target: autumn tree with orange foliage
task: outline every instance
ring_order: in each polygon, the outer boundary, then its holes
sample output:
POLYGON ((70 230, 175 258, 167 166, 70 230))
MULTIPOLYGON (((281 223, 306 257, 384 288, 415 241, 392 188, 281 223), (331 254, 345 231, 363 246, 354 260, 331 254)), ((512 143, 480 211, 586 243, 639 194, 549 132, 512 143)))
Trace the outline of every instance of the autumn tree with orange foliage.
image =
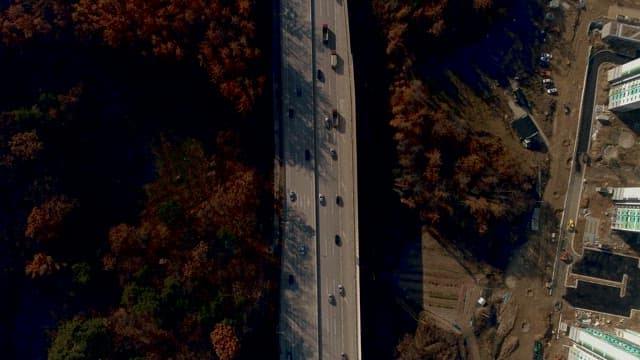
POLYGON ((231 326, 221 323, 216 323, 214 330, 210 334, 211 342, 214 347, 216 354, 220 360, 232 360, 236 358, 239 352, 239 343, 233 328, 231 326))
POLYGON ((61 269, 62 263, 57 262, 50 256, 43 253, 37 253, 33 256, 32 260, 28 261, 25 267, 25 274, 32 278, 48 276, 61 269))
POLYGON ((189 139, 175 145, 163 139, 157 147, 156 180, 146 186, 147 201, 139 225, 119 224, 109 230, 109 251, 103 255, 103 268, 115 272, 123 289, 121 308, 109 317, 110 328, 114 335, 114 345, 119 353, 134 345, 146 358, 154 358, 158 354, 194 359, 210 348, 210 341, 215 338, 215 350, 220 358, 233 359, 239 350, 243 334, 221 325, 221 321, 227 319, 238 323, 241 330, 248 327, 245 316, 265 295, 264 268, 273 261, 257 231, 258 177, 254 170, 235 159, 237 153, 232 150, 237 139, 223 131, 217 142, 218 150, 214 156, 207 155, 199 142, 189 139), (219 324, 208 338, 207 332, 215 323, 219 324), (165 339, 160 342, 153 339, 165 339))
MULTIPOLYGON (((374 13, 380 22, 387 39, 386 46, 389 68, 393 76, 390 92, 391 125, 394 130, 393 138, 396 143, 397 166, 394 170, 395 187, 404 205, 416 209, 421 219, 430 225, 437 226, 447 224, 452 227, 460 225, 449 219, 472 219, 464 222, 467 228, 458 231, 486 235, 494 223, 511 221, 524 212, 531 204, 530 194, 533 171, 517 161, 515 155, 507 152, 501 140, 492 134, 475 130, 472 125, 474 119, 464 119, 450 111, 431 95, 429 90, 413 73, 413 65, 416 60, 408 34, 415 40, 421 32, 427 41, 442 37, 449 21, 455 23, 456 19, 444 18, 448 11, 462 5, 457 0, 428 0, 408 3, 376 0, 373 4, 374 13)), ((491 0, 476 0, 465 5, 473 12, 485 11, 494 5, 491 0)))
POLYGON ((59 236, 64 226, 64 220, 77 205, 76 201, 63 195, 54 197, 40 205, 33 208, 27 219, 27 226, 25 232, 25 236, 35 239, 40 242, 49 240, 59 236))
POLYGON ((245 114, 249 112, 263 88, 266 77, 258 73, 257 67, 261 59, 261 51, 254 46, 256 27, 253 17, 254 3, 250 0, 243 0, 228 2, 220 0, 164 1, 123 0, 118 1, 92 0, 80 0, 72 5, 75 30, 84 37, 100 36, 111 47, 133 46, 145 53, 179 60, 186 56, 197 56, 202 67, 206 69, 212 82, 217 85, 222 95, 235 103, 238 112, 245 114))

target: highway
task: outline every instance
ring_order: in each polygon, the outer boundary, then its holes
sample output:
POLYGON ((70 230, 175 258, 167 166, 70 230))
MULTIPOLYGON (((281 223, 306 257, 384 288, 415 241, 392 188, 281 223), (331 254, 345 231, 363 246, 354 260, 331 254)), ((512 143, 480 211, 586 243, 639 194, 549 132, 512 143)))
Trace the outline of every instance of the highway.
POLYGON ((279 329, 280 359, 360 359, 359 287, 357 258, 358 246, 356 134, 353 79, 348 27, 348 13, 346 1, 324 1, 282 0, 277 2, 280 42, 279 91, 282 105, 276 127, 281 148, 280 171, 283 179, 281 220, 282 224, 282 284, 279 329), (333 109, 337 110, 338 126, 327 126, 325 118, 333 119, 333 109), (330 56, 332 50, 336 51, 337 63, 334 69, 331 65, 330 56), (327 25, 329 37, 328 42, 323 41, 323 24, 327 25), (343 286, 343 295, 338 289, 343 286))

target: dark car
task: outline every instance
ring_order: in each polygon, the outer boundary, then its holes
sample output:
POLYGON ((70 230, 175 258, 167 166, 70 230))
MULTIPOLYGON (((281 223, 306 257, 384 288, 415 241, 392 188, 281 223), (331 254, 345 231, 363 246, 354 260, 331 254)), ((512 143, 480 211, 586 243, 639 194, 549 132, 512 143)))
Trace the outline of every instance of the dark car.
POLYGON ((336 150, 332 148, 331 150, 330 148, 330 154, 332 159, 337 159, 337 154, 336 150))
POLYGON ((296 193, 293 191, 292 190, 289 194, 290 201, 292 201, 292 202, 296 201, 297 197, 296 193))
POLYGON ((319 81, 323 81, 324 78, 323 73, 319 68, 317 71, 317 78, 319 81))
POLYGON ((291 274, 289 274, 288 277, 288 281, 289 285, 293 285, 295 281, 294 276, 291 274))
POLYGON ((336 233, 334 241, 337 246, 341 246, 342 242, 340 235, 337 235, 336 233))
POLYGON ((333 109, 332 112, 332 118, 333 124, 332 124, 334 128, 338 128, 339 126, 339 117, 337 109, 333 109))
POLYGON ((322 28, 323 38, 323 42, 324 44, 328 44, 329 40, 329 31, 328 26, 327 24, 323 24, 322 28))
POLYGON ((324 206, 326 203, 326 199, 324 195, 322 194, 319 195, 319 200, 320 204, 324 206))
POLYGON ((309 150, 307 149, 305 149, 305 154, 304 152, 305 157, 305 160, 308 161, 310 160, 311 156, 311 154, 309 150))
POLYGON ((338 206, 342 206, 343 204, 343 200, 341 196, 339 195, 337 195, 336 198, 336 203, 338 206))

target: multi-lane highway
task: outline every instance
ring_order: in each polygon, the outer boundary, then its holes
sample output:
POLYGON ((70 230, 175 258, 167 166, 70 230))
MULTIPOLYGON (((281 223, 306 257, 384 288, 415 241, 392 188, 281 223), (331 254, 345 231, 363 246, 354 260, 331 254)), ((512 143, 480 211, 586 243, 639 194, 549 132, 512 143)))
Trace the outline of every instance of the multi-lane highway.
POLYGON ((282 213, 282 285, 279 331, 281 359, 360 359, 359 291, 357 259, 358 252, 356 133, 354 108, 353 75, 349 41, 347 0, 282 0, 278 3, 280 30, 280 45, 279 90, 282 105, 277 130, 279 136, 283 202, 282 213), (336 54, 334 66, 331 59, 332 50, 336 54))

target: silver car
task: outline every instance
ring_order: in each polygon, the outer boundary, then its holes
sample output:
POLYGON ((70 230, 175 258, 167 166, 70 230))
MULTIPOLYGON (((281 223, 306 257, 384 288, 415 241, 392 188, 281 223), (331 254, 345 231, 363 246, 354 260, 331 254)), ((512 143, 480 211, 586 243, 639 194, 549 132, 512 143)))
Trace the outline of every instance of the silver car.
POLYGON ((324 195, 322 194, 319 195, 319 200, 320 204, 324 206, 325 204, 326 206, 326 199, 324 195))

